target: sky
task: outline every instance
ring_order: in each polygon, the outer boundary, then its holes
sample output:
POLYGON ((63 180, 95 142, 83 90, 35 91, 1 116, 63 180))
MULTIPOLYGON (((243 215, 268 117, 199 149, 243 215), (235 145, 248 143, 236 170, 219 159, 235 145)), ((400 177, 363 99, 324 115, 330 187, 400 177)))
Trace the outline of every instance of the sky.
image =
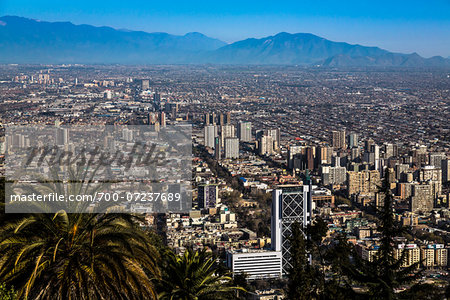
POLYGON ((48 21, 69 21, 75 24, 88 24, 98 26, 109 26, 119 29, 141 30, 149 32, 165 32, 182 35, 188 32, 199 32, 229 43, 251 37, 259 38, 282 32, 306 32, 315 34, 334 41, 340 41, 370 46, 377 46, 394 52, 409 53, 416 52, 425 57, 440 55, 446 57, 450 57, 450 0, 396 0, 384 1, 350 0, 332 1, 328 0, 302 1, 262 0, 258 1, 232 0, 225 1, 165 0, 154 1, 150 0, 6 0, 0 0, 0 16, 13 15, 48 21))

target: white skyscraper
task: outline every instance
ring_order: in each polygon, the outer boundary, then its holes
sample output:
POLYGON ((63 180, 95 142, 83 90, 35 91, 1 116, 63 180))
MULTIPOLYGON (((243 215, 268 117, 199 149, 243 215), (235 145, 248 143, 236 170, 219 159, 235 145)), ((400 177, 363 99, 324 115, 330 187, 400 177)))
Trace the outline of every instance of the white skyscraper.
POLYGON ((289 238, 292 233, 292 225, 297 221, 302 227, 306 227, 310 222, 312 214, 312 192, 313 186, 309 185, 297 186, 299 185, 285 185, 273 190, 272 196, 271 235, 272 250, 282 252, 283 262, 282 261, 283 270, 283 274, 286 274, 290 266, 290 247, 289 238))
POLYGON ((217 127, 214 125, 208 125, 204 127, 204 131, 205 145, 207 147, 214 148, 215 137, 217 136, 217 127))
POLYGON ((250 142, 252 139, 252 126, 251 122, 239 122, 238 129, 238 137, 240 140, 241 141, 246 142, 250 142))
POLYGON ((258 141, 259 151, 260 155, 272 155, 274 151, 273 146, 274 144, 272 136, 268 136, 264 135, 260 137, 258 141))
POLYGON ((224 125, 222 126, 221 127, 221 144, 223 148, 225 144, 225 138, 230 137, 235 137, 235 127, 232 125, 224 125))
POLYGON ((225 158, 227 158, 234 159, 239 158, 239 142, 238 138, 232 137, 229 137, 225 138, 225 145, 224 149, 225 153, 225 158))

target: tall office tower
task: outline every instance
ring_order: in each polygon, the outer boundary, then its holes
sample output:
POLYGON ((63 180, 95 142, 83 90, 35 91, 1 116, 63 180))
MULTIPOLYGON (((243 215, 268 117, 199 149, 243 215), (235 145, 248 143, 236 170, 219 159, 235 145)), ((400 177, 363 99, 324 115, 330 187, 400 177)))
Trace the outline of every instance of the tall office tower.
POLYGON ((160 104, 161 102, 161 96, 158 92, 155 92, 154 96, 153 94, 153 101, 156 103, 160 104))
POLYGON ((402 175, 402 174, 407 172, 409 169, 409 165, 407 164, 396 164, 394 168, 395 172, 395 176, 396 180, 401 181, 402 175))
POLYGON ((214 138, 214 156, 216 160, 220 160, 221 158, 221 141, 219 137, 218 136, 214 138))
POLYGON ((231 124, 231 112, 227 112, 226 117, 226 124, 231 124))
POLYGON ((378 188, 381 183, 380 176, 380 172, 375 170, 369 171, 363 171, 359 172, 351 171, 347 172, 347 180, 348 188, 347 188, 349 196, 359 194, 369 195, 373 195, 378 192, 378 188))
POLYGON ((309 185, 305 185, 301 186, 280 186, 273 190, 272 195, 271 230, 271 238, 272 250, 282 252, 282 260, 283 274, 286 274, 291 266, 290 262, 290 244, 289 239, 292 234, 292 226, 295 222, 299 223, 301 227, 305 228, 310 223, 312 215, 312 192, 313 186, 309 185))
POLYGON ((259 154, 262 155, 272 155, 274 151, 273 150, 273 140, 271 136, 263 135, 259 138, 258 142, 258 146, 259 154))
POLYGON ((423 145, 422 145, 420 147, 413 150, 413 159, 412 157, 413 163, 417 166, 427 165, 428 163, 428 155, 427 146, 423 145))
POLYGON ((250 142, 252 139, 252 126, 251 122, 244 122, 240 121, 238 127, 238 138, 243 142, 250 142))
POLYGON ((205 125, 210 125, 210 117, 209 113, 205 113, 204 120, 205 125))
POLYGON ((161 105, 161 98, 160 94, 157 93, 159 92, 155 92, 155 94, 153 96, 153 106, 154 106, 156 110, 161 110, 162 106, 161 105))
POLYGON ((317 154, 318 160, 318 165, 322 165, 331 164, 332 160, 332 148, 328 146, 320 146, 317 152, 319 153, 317 154))
POLYGON ((348 144, 349 148, 358 147, 358 134, 356 133, 350 133, 349 137, 348 138, 348 144))
POLYGON ((224 148, 225 143, 224 145, 225 138, 230 137, 235 137, 235 127, 232 125, 223 125, 225 126, 221 126, 221 143, 224 148))
POLYGON ((278 150, 280 148, 280 144, 281 138, 280 129, 276 128, 278 129, 271 129, 265 130, 265 135, 271 136, 273 141, 273 146, 274 150, 278 150))
POLYGON ((351 160, 353 161, 357 160, 360 156, 360 149, 356 147, 355 147, 351 149, 351 160))
POLYGON ((315 169, 314 168, 315 149, 316 148, 311 146, 306 148, 305 159, 304 158, 305 165, 304 169, 311 170, 315 169))
POLYGON ((366 152, 370 152, 373 144, 375 143, 373 139, 370 138, 364 142, 364 151, 366 152))
POLYGON ((429 161, 429 165, 433 166, 437 168, 442 168, 441 163, 442 165, 442 161, 446 159, 446 157, 445 153, 431 153, 430 156, 429 161))
POLYGON ((215 208, 218 203, 218 186, 216 185, 202 185, 198 186, 198 207, 201 208, 215 208))
POLYGON ((288 166, 291 170, 292 169, 294 168, 294 158, 297 154, 301 154, 303 150, 303 146, 295 145, 290 145, 288 151, 288 166))
POLYGON ((216 114, 213 112, 211 115, 210 123, 214 125, 216 124, 216 114))
MULTIPOLYGON (((56 144, 61 146, 63 145, 67 145, 69 142, 69 129, 67 128, 61 128, 59 127, 55 129, 56 131, 56 137, 55 135, 56 144)), ((24 147, 23 143, 20 143, 19 147, 24 147)), ((22 138, 23 140, 23 135, 22 138)))
POLYGON ((219 125, 221 126, 225 125, 224 115, 221 113, 219 116, 219 125))
POLYGON ((333 148, 338 149, 345 149, 346 147, 346 139, 345 130, 341 130, 343 131, 333 131, 332 134, 332 144, 333 148))
POLYGON ((333 155, 332 158, 332 167, 341 167, 341 163, 342 157, 341 157, 337 155, 333 155))
POLYGON ((166 125, 166 117, 165 112, 161 112, 160 117, 160 121, 161 127, 165 127, 166 125))
POLYGON ((230 159, 235 159, 239 158, 239 139, 235 137, 227 137, 226 139, 225 137, 224 146, 225 158, 230 159))
POLYGON ((387 158, 396 157, 398 156, 398 146, 395 144, 388 143, 384 144, 384 158, 389 159, 387 158))
POLYGON ((427 182, 431 187, 431 192, 434 198, 435 198, 442 193, 442 170, 433 166, 425 166, 419 170, 419 181, 422 182, 427 182))
POLYGON ((144 91, 148 90, 149 88, 149 81, 148 79, 145 79, 141 80, 141 90, 144 91))
POLYGON ((217 135, 217 127, 214 125, 208 125, 204 127, 204 134, 205 142, 205 146, 210 148, 214 148, 215 144, 215 138, 217 135))
POLYGON ((371 152, 374 153, 374 166, 375 170, 380 170, 380 147, 377 145, 375 144, 371 146, 371 152))
POLYGON ((421 211, 422 212, 428 212, 432 210, 434 205, 434 199, 432 193, 432 188, 430 184, 412 184, 412 194, 410 198, 410 210, 413 212, 421 211))
POLYGON ((445 159, 441 161, 442 177, 442 182, 445 183, 449 181, 450 181, 450 159, 445 159))

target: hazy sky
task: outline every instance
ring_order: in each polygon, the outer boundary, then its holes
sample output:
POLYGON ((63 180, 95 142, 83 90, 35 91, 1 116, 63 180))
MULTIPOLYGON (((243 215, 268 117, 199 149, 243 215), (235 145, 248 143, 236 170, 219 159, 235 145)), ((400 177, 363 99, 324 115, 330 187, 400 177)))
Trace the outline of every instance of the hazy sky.
POLYGON ((379 47, 392 51, 408 53, 416 52, 427 57, 435 55, 450 56, 450 0, 407 1, 399 0, 386 0, 332 1, 325 0, 305 1, 300 0, 294 1, 249 1, 241 0, 215 1, 163 0, 157 1, 127 0, 0 0, 0 15, 15 15, 49 21, 70 21, 76 24, 90 24, 98 26, 107 26, 152 32, 158 31, 179 34, 195 31, 230 42, 250 37, 261 37, 275 34, 282 31, 293 33, 308 32, 333 40, 379 47))

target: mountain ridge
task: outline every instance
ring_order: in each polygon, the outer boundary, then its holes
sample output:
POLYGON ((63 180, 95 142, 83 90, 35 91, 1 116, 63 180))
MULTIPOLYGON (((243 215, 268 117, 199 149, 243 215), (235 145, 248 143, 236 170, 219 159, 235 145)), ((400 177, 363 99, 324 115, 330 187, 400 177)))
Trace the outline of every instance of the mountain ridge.
POLYGON ((283 32, 263 38, 249 38, 229 44, 198 32, 190 32, 183 35, 174 35, 163 32, 149 32, 124 29, 116 29, 107 26, 77 25, 70 22, 49 22, 13 16, 2 16, 0 20, 0 63, 65 63, 174 64, 210 63, 215 64, 230 64, 315 65, 334 67, 359 66, 392 66, 405 67, 450 66, 450 59, 438 56, 423 58, 416 53, 406 54, 390 52, 380 48, 332 41, 310 33, 292 33, 283 32))

